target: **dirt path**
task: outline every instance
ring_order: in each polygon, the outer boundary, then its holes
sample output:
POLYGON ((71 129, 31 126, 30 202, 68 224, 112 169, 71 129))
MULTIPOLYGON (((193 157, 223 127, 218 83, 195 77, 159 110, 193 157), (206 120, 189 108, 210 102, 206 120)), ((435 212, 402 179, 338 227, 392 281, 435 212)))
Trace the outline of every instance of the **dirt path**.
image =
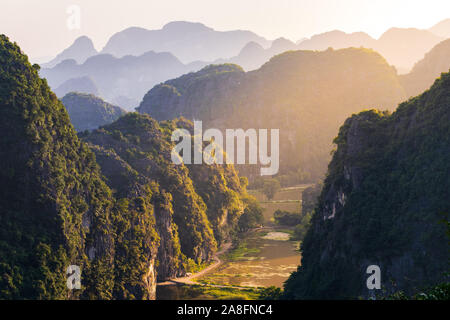
MULTIPOLYGON (((192 281, 192 280, 204 275, 214 269, 221 265, 224 262, 219 257, 229 251, 232 245, 231 243, 225 243, 218 252, 217 251, 213 258, 215 262, 202 270, 198 272, 185 277, 175 278, 166 281, 161 283, 157 283, 158 286, 171 285, 177 284, 194 285, 199 285, 199 283, 192 281)), ((221 287, 225 287, 223 286, 208 285, 208 286, 221 287)))

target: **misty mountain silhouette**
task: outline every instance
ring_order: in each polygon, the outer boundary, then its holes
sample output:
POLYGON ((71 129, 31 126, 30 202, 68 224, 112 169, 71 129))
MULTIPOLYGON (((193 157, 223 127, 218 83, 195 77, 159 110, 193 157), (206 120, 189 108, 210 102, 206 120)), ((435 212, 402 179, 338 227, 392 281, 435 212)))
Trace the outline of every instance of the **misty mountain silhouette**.
POLYGON ((376 40, 371 37, 367 34, 363 32, 351 33, 350 34, 337 30, 328 32, 312 36, 311 38, 303 41, 298 44, 298 49, 303 50, 325 50, 330 47, 336 49, 340 49, 350 47, 357 47, 374 48, 376 40))
POLYGON ((213 61, 220 58, 229 58, 237 55, 240 51, 248 42, 252 41, 256 42, 265 47, 270 46, 270 41, 249 31, 240 30, 228 31, 217 31, 202 24, 182 21, 178 21, 169 23, 159 30, 149 30, 142 28, 135 27, 129 28, 115 34, 111 37, 102 51, 102 53, 108 53, 118 57, 129 55, 140 55, 150 50, 158 52, 170 52, 182 61, 186 63, 198 60, 209 61, 213 61))
POLYGON ((77 38, 72 45, 63 51, 59 54, 52 60, 47 63, 41 65, 44 67, 49 68, 54 66, 63 61, 68 59, 72 59, 79 63, 85 63, 86 59, 98 53, 94 47, 92 40, 86 36, 82 36, 77 38))
POLYGON ((431 51, 427 53, 423 59, 416 63, 412 71, 408 74, 400 76, 403 85, 408 96, 416 96, 431 86, 435 80, 437 78, 444 72, 448 72, 450 69, 450 39, 447 39, 434 47, 431 51))
MULTIPOLYGON (((391 28, 377 40, 362 32, 348 33, 337 30, 315 35, 296 44, 284 38, 269 41, 253 33, 246 31, 236 31, 220 32, 199 23, 185 22, 172 22, 167 24, 160 30, 150 30, 134 27, 118 32, 111 37, 101 54, 92 56, 83 63, 79 62, 89 54, 97 53, 88 37, 79 37, 73 45, 57 56, 49 65, 69 56, 72 60, 63 61, 52 68, 44 68, 41 73, 49 82, 59 96, 71 91, 77 91, 96 94, 110 102, 131 110, 139 104, 145 93, 155 85, 188 72, 197 71, 209 64, 217 64, 230 63, 239 65, 246 71, 257 70, 274 56, 290 50, 325 50, 330 47, 336 50, 351 47, 363 47, 373 49, 381 54, 389 64, 394 65, 400 73, 406 74, 416 62, 424 58, 425 54, 444 39, 429 31, 410 28, 391 28), (81 80, 73 78, 89 77, 94 84, 87 87, 81 84, 81 80), (178 59, 193 61, 188 64, 183 63, 178 59), (92 90, 94 86, 98 86, 98 91, 92 90), (233 51, 235 54, 227 58, 233 51), (149 49, 154 48, 155 52, 149 49)), ((444 32, 449 21, 445 20, 429 30, 444 32)), ((440 72, 446 72, 446 68, 438 68, 440 72)))
POLYGON ((391 28, 382 35, 378 40, 374 49, 381 53, 387 60, 391 64, 399 68, 411 69, 416 62, 424 57, 425 53, 429 51, 433 47, 444 39, 435 35, 427 30, 421 30, 413 28, 404 29, 402 28, 391 28))
POLYGON ((448 38, 450 38, 450 19, 446 19, 438 23, 428 30, 431 32, 441 37, 448 38))
POLYGON ((444 39, 436 35, 429 31, 410 28, 392 28, 387 31, 377 40, 362 32, 352 33, 348 34, 337 30, 316 35, 298 44, 298 49, 305 50, 324 50, 330 47, 334 49, 340 49, 350 47, 363 47, 373 49, 382 54, 390 64, 395 66, 399 71, 409 71, 416 62, 424 57, 424 54, 438 43, 444 39))
POLYGON ((255 42, 249 42, 241 51, 238 55, 230 59, 219 59, 213 62, 215 64, 230 63, 239 65, 247 71, 256 70, 269 60, 274 56, 287 51, 294 50, 298 50, 296 44, 284 38, 278 38, 272 42, 271 48, 265 49, 262 46, 255 42))
POLYGON ((52 88, 57 88, 57 93, 59 96, 70 91, 79 91, 87 93, 95 93, 90 90, 79 90, 80 80, 75 81, 69 79, 89 77, 98 89, 98 95, 109 102, 120 105, 126 109, 131 110, 138 105, 145 93, 155 85, 168 79, 177 77, 188 72, 196 70, 190 68, 202 68, 204 65, 200 63, 194 63, 189 65, 185 65, 179 61, 176 57, 169 53, 156 53, 151 51, 139 56, 125 56, 121 58, 117 58, 109 54, 101 54, 93 56, 88 59, 82 64, 77 64, 75 60, 66 60, 57 65, 53 68, 43 68, 41 71, 41 76, 45 77, 52 88))
POLYGON ((98 95, 98 89, 96 85, 92 79, 87 76, 83 76, 85 77, 73 78, 68 80, 63 83, 54 90, 54 92, 58 97, 62 97, 70 92, 76 92, 88 94, 98 95))

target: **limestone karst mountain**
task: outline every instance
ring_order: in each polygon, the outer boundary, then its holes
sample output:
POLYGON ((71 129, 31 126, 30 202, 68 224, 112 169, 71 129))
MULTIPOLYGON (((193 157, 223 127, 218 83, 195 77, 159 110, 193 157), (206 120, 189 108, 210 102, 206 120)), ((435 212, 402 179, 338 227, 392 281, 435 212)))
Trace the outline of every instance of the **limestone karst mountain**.
POLYGON ((88 58, 99 53, 96 50, 91 39, 86 36, 81 36, 75 40, 73 44, 66 49, 61 52, 55 58, 48 62, 42 64, 42 67, 49 68, 53 67, 61 62, 65 60, 72 59, 76 61, 77 63, 81 64, 85 62, 88 58))
POLYGON ((389 63, 403 70, 410 70, 416 62, 422 59, 427 52, 444 39, 426 30, 422 30, 411 28, 406 29, 398 28, 391 28, 382 35, 378 40, 374 49, 384 56, 389 63))
POLYGON ((150 30, 134 27, 126 29, 113 35, 101 52, 111 54, 117 57, 122 57, 128 55, 133 55, 137 56, 149 51, 164 52, 170 52, 184 63, 188 63, 199 60, 204 61, 213 61, 220 58, 230 58, 237 55, 244 46, 249 42, 253 41, 258 43, 264 47, 271 45, 269 41, 249 31, 240 30, 230 31, 217 31, 200 23, 187 22, 183 21, 176 21, 166 24, 161 30, 150 30))
POLYGON ((423 59, 417 62, 411 72, 401 76, 401 81, 408 96, 415 96, 429 88, 442 72, 448 72, 450 69, 450 39, 448 39, 436 45, 431 51, 427 53, 423 59))
POLYGON ((276 55, 288 51, 293 50, 297 50, 297 46, 292 42, 284 38, 280 38, 275 40, 274 40, 269 48, 265 49, 262 46, 255 42, 250 42, 242 49, 238 55, 229 59, 219 59, 213 62, 215 64, 230 63, 238 65, 242 67, 246 71, 251 71, 259 68, 271 58, 276 55))
MULTIPOLYGON (((190 130, 192 125, 189 121, 181 120, 160 123, 146 115, 128 113, 113 122, 93 131, 84 131, 77 135, 65 107, 38 74, 39 66, 30 64, 18 46, 1 34, 0 39, 0 126, 2 133, 0 158, 3 168, 0 173, 0 299, 155 299, 157 278, 162 280, 182 275, 210 260, 219 244, 231 238, 241 215, 247 207, 248 195, 232 165, 190 168, 175 165, 171 160, 172 132, 179 127, 190 130), (81 288, 73 291, 68 287, 66 270, 70 266, 81 269, 81 288)), ((122 111, 91 95, 72 93, 62 98, 75 124, 78 116, 110 123, 122 111)))
POLYGON ((126 113, 126 111, 118 106, 112 105, 93 95, 76 92, 70 92, 63 97, 61 101, 67 110, 71 121, 76 131, 80 132, 86 130, 93 130, 105 125, 113 122, 126 113))
POLYGON ((438 36, 445 38, 445 39, 450 38, 450 19, 446 19, 438 23, 429 29, 428 30, 438 36))
POLYGON ((54 92, 60 98, 64 97, 67 93, 72 92, 76 92, 88 94, 99 95, 99 92, 97 87, 93 80, 88 76, 83 76, 81 77, 68 79, 68 80, 64 82, 55 89, 54 92))
MULTIPOLYGON (((147 113, 158 120, 172 119, 181 116, 191 119, 203 120, 205 128, 246 128, 280 129, 280 173, 298 175, 300 180, 317 179, 324 174, 328 163, 332 140, 345 118, 365 107, 378 107, 393 110, 394 106, 405 97, 394 67, 390 67, 378 53, 368 49, 352 49, 318 51, 293 51, 284 53, 273 58, 260 69, 247 73, 235 65, 216 65, 209 66, 196 73, 191 73, 156 86, 148 92, 137 110, 141 113, 147 113)), ((254 166, 245 166, 240 172, 250 176, 254 166)))
POLYGON ((310 39, 306 39, 298 43, 298 49, 303 50, 317 50, 321 51, 330 48, 339 49, 351 47, 356 47, 375 48, 376 40, 371 37, 367 34, 363 32, 350 33, 346 33, 338 30, 333 31, 327 32, 312 36, 310 39))
POLYGON ((137 106, 146 92, 152 87, 157 84, 173 77, 176 77, 194 70, 190 68, 202 67, 202 64, 185 65, 170 53, 156 53, 151 51, 139 56, 127 56, 120 58, 116 58, 108 54, 102 54, 93 56, 89 58, 82 64, 78 64, 73 60, 66 60, 52 68, 45 68, 41 70, 40 74, 48 80, 50 86, 59 91, 60 87, 68 86, 74 84, 66 82, 73 82, 72 78, 84 78, 89 77, 95 84, 98 89, 98 95, 107 101, 114 104, 119 104, 124 108, 131 111, 137 106))
POLYGON ((85 143, 78 138, 63 105, 50 90, 45 80, 39 78, 37 65, 31 65, 18 46, 10 42, 6 36, 0 34, 0 126, 2 133, 0 156, 3 169, 0 174, 0 236, 0 283, 2 299, 116 299, 134 297, 140 299, 154 299, 156 276, 154 269, 159 241, 155 228, 155 220, 152 207, 139 206, 139 198, 130 198, 129 202, 118 204, 111 191, 103 180, 94 156, 85 143), (66 271, 70 265, 77 266, 81 271, 82 290, 70 290, 66 285, 67 280, 66 271), (139 261, 130 272, 123 275, 122 271, 128 261, 139 261))
MULTIPOLYGON (((301 265, 285 284, 285 299, 350 299, 374 297, 374 292, 366 284, 368 266, 373 265, 380 267, 381 290, 376 290, 379 295, 387 295, 401 290, 407 297, 445 281, 449 258, 448 221, 450 191, 450 134, 450 73, 441 76, 428 91, 401 104, 393 114, 384 113, 374 110, 362 112, 347 119, 335 140, 337 149, 329 166, 328 171, 311 226, 302 244, 302 258, 301 265)), ((443 288, 441 293, 448 296, 448 289, 443 288)))

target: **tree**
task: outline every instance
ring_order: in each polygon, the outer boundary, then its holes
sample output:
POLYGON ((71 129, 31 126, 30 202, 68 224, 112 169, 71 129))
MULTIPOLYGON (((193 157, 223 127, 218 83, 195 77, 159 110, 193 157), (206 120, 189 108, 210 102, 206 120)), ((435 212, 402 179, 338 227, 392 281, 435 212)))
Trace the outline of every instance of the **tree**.
POLYGON ((245 199, 247 203, 247 207, 244 209, 244 213, 240 217, 238 223, 238 227, 241 232, 245 232, 251 229, 251 228, 255 228, 262 224, 264 220, 263 213, 262 215, 263 210, 254 197, 245 199))
POLYGON ((268 200, 272 200, 281 187, 279 181, 275 179, 269 179, 265 181, 264 182, 262 192, 265 194, 268 200))
POLYGON ((307 213, 303 215, 302 214, 301 222, 295 226, 294 233, 292 237, 293 240, 297 240, 302 241, 304 238, 311 224, 312 211, 307 213))

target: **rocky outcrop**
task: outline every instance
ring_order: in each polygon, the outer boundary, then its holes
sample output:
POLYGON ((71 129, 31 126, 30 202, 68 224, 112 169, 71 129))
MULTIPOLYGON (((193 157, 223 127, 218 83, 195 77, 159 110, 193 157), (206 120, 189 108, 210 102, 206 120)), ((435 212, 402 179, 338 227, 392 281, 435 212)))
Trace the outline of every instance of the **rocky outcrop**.
POLYGON ((337 149, 333 156, 310 229, 302 245, 302 265, 286 282, 285 297, 296 299, 327 299, 369 297, 387 294, 401 290, 407 294, 412 294, 417 291, 445 280, 445 273, 448 269, 449 249, 445 226, 448 222, 449 202, 450 143, 448 134, 450 121, 450 74, 443 74, 430 89, 420 96, 400 105, 393 115, 371 110, 350 117, 341 128, 336 140, 337 149), (381 290, 372 290, 366 287, 366 268, 372 264, 381 268, 381 290))

